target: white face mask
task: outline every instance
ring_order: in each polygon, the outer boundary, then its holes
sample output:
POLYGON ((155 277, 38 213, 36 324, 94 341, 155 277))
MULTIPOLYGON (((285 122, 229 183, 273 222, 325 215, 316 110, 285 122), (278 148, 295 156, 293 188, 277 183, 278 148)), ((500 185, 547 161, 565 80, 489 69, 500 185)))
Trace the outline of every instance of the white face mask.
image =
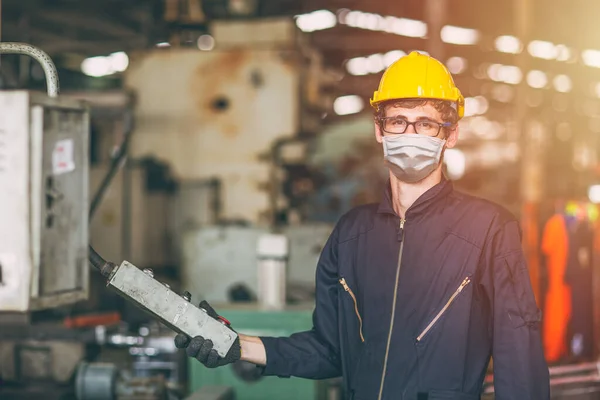
POLYGON ((398 134, 383 137, 384 160, 386 165, 399 180, 408 183, 414 183, 422 180, 431 174, 439 165, 442 152, 447 140, 416 134, 398 134))

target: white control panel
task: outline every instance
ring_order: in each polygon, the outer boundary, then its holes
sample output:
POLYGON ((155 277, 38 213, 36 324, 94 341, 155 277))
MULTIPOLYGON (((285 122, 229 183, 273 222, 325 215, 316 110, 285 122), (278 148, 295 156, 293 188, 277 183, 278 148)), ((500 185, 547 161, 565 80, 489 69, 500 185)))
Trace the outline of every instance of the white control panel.
POLYGON ((73 303, 87 298, 88 292, 88 168, 89 113, 83 103, 67 99, 50 98, 43 94, 24 91, 1 91, 0 96, 0 311, 22 312, 50 308, 73 303))

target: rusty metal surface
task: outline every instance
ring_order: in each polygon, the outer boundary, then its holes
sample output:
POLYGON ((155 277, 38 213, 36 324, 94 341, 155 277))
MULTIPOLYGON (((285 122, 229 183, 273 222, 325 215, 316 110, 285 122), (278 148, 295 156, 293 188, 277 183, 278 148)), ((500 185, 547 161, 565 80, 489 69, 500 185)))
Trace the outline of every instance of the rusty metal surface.
POLYGON ((108 286, 129 301, 153 315, 170 328, 179 333, 183 333, 190 337, 200 336, 212 340, 214 348, 223 358, 227 353, 238 336, 235 332, 211 317, 203 310, 195 306, 170 289, 130 263, 124 261, 111 275, 108 286))
POLYGON ((223 184, 223 219, 242 219, 254 222, 266 222, 269 216, 269 199, 265 188, 269 180, 269 164, 263 158, 276 140, 296 134, 299 128, 300 95, 301 85, 300 68, 297 64, 298 54, 293 50, 271 49, 267 45, 259 50, 240 49, 205 52, 188 49, 159 50, 131 56, 131 62, 125 78, 126 86, 137 93, 136 131, 131 144, 132 157, 153 156, 170 164, 177 178, 193 180, 218 178, 223 184))

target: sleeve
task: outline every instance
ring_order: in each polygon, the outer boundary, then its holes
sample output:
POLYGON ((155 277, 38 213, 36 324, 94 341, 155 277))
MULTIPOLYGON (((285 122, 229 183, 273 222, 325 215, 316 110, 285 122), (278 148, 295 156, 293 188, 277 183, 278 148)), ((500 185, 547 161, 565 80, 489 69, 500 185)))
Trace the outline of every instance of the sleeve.
POLYGON ((540 331, 541 313, 536 304, 521 243, 521 232, 517 221, 512 221, 505 224, 494 236, 486 251, 487 261, 486 278, 484 285, 492 308, 493 340, 492 352, 495 395, 496 400, 550 400, 549 371, 544 355, 540 331))
POLYGON ((263 371, 263 375, 285 377, 295 376, 310 379, 326 379, 341 376, 340 352, 338 337, 338 301, 337 278, 338 274, 337 259, 338 236, 336 227, 326 244, 322 252, 317 266, 316 279, 315 309, 313 313, 313 326, 311 330, 294 334, 285 338, 260 337, 266 349, 266 365, 263 371))

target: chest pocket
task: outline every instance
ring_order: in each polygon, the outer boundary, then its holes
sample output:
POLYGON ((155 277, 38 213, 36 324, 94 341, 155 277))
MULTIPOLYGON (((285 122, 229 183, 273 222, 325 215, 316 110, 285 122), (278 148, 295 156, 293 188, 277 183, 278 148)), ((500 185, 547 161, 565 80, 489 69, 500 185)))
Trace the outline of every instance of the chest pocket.
POLYGON ((417 343, 421 342, 440 319, 447 311, 466 286, 468 286, 471 282, 470 276, 467 276, 458 287, 445 304, 435 316, 429 323, 421 332, 416 339, 417 343))
POLYGON ((353 302, 354 311, 359 325, 359 335, 362 342, 365 342, 363 331, 363 322, 358 306, 358 302, 356 296, 343 277, 339 279, 339 282, 342 286, 344 290, 351 298, 353 302))

